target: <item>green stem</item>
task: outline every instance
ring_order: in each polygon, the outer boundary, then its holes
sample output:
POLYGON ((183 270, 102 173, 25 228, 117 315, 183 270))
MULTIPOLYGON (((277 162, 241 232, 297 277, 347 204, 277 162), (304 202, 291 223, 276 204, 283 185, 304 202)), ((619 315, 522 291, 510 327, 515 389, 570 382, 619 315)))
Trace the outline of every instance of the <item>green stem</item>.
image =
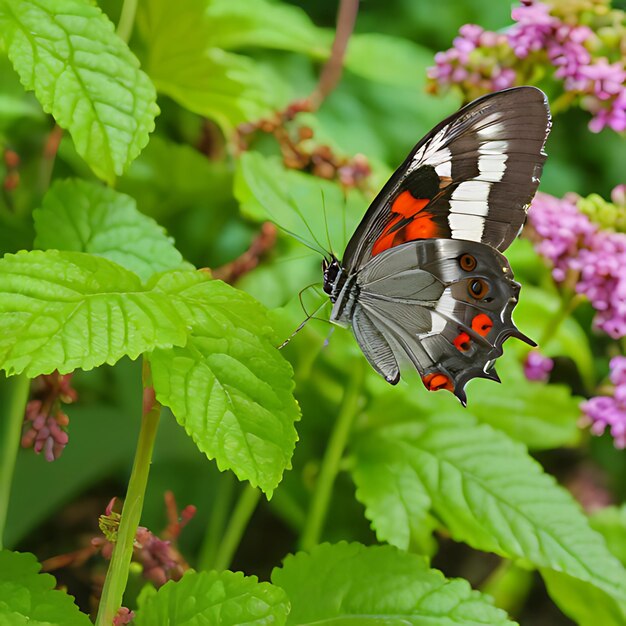
POLYGON ((327 515, 334 484, 353 423, 358 411, 361 391, 364 375, 363 361, 359 359, 354 365, 351 377, 343 397, 342 404, 325 452, 309 511, 300 540, 300 547, 304 550, 310 550, 318 544, 322 533, 327 515))
POLYGON ((0 551, 3 547, 3 539, 13 476, 17 456, 27 400, 30 386, 30 379, 23 375, 19 375, 10 378, 8 382, 10 386, 8 408, 6 420, 4 427, 0 461, 0 551))
POLYGON ((124 0, 117 29, 117 34, 124 42, 128 43, 129 40, 132 33, 138 2, 138 0, 124 0))
POLYGON ((219 475, 219 482, 217 488, 217 492, 212 506, 211 515, 204 540, 201 548, 200 555, 197 566, 197 570, 209 571, 215 569, 216 558, 219 547, 224 531, 229 510, 231 505, 235 483, 234 475, 230 472, 226 472, 219 475))
POLYGON ((260 496, 260 490, 247 484, 243 490, 234 509, 214 559, 214 569, 218 571, 226 570, 230 565, 252 515, 257 506, 260 496))
POLYGON ((116 542, 106 577, 95 626, 111 626, 116 615, 122 604, 123 595, 126 587, 136 534, 140 519, 161 408, 154 396, 154 390, 151 384, 148 363, 144 361, 144 397, 142 422, 134 462, 122 511, 116 542))
POLYGON ((554 315, 549 320, 538 342, 540 348, 550 341, 562 323, 576 308, 585 298, 577 294, 572 290, 564 294, 559 308, 554 315))

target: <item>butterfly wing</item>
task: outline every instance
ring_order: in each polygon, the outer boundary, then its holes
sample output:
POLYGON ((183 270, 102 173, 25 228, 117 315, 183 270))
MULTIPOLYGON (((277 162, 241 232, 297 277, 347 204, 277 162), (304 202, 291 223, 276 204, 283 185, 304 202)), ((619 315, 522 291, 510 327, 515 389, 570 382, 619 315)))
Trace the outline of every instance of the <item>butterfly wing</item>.
POLYGON ((455 393, 465 403, 464 386, 474 377, 497 379, 492 362, 502 354, 502 344, 509 336, 515 336, 535 345, 514 326, 511 316, 516 303, 520 287, 513 279, 513 274, 505 257, 490 246, 475 242, 447 239, 430 239, 406 243, 386 250, 375 256, 357 273, 353 289, 358 293, 351 311, 353 328, 359 345, 372 366, 390 382, 395 383, 399 378, 398 358, 407 358, 419 372, 426 387, 430 390, 445 388, 455 393))
POLYGON ((549 108, 545 95, 538 88, 524 86, 497 92, 475 100, 442 122, 420 141, 376 197, 347 246, 343 261, 344 268, 354 271, 385 250, 409 241, 431 238, 454 238, 485 243, 501 251, 507 248, 519 232, 525 220, 528 206, 537 188, 545 157, 543 149, 551 125, 549 108))

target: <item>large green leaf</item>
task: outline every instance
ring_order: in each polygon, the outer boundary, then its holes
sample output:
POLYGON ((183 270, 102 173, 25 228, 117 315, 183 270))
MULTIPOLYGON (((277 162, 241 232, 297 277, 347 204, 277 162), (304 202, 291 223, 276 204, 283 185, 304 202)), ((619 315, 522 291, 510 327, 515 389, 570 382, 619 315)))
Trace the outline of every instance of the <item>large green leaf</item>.
POLYGON ((423 69, 432 63, 432 52, 410 41, 376 33, 365 33, 352 36, 349 41, 345 61, 345 67, 354 73, 373 81, 393 86, 421 86, 425 84, 426 76, 423 69))
POLYGON ((208 34, 209 45, 228 50, 253 47, 260 47, 299 52, 321 58, 326 57, 329 53, 332 36, 331 32, 317 28, 301 8, 279 3, 268 2, 264 0, 208 0, 206 13, 210 27, 208 34))
POLYGON ((153 348, 185 344, 187 337, 186 321, 178 314, 175 300, 167 294, 144 287, 136 275, 106 259, 83 253, 51 251, 23 252, 5 256, 0 262, 0 367, 9 374, 24 372, 31 378, 58 369, 62 374, 78 368, 89 369, 105 363, 113 364, 124 355, 134 358, 153 348))
POLYGON ((491 425, 533 449, 547 449, 574 445, 580 440, 581 432, 578 423, 580 416, 580 403, 582 398, 572 395, 569 386, 528 381, 514 351, 510 350, 496 362, 496 368, 502 381, 502 385, 495 385, 492 381, 476 380, 470 384, 468 410, 483 422, 491 425))
POLYGON ((353 474, 358 487, 358 495, 381 539, 406 548, 412 525, 423 523, 429 510, 447 527, 452 537, 476 548, 526 562, 544 570, 552 570, 589 584, 619 602, 626 598, 626 573, 618 561, 609 553, 601 536, 590 528, 587 520, 569 494, 557 485, 526 452, 524 447, 485 424, 479 426, 469 414, 449 413, 419 415, 419 409, 400 411, 397 422, 386 404, 370 412, 370 427, 357 437, 355 444, 355 465, 353 474), (394 514, 397 510, 405 512, 401 517, 394 514), (373 483, 373 476, 381 476, 373 483))
POLYGON ((620 507, 614 506, 604 508, 593 513, 590 519, 591 526, 603 535, 611 552, 617 557, 624 566, 626 566, 626 504, 622 504, 620 507))
POLYGON ((34 91, 45 111, 51 113, 62 128, 69 130, 77 150, 99 177, 111 183, 139 153, 148 141, 148 134, 154 129, 154 119, 158 112, 154 87, 127 46, 116 36, 113 25, 98 7, 81 0, 0 0, 0 21, 9 56, 25 88, 34 91))
POLYGON ((240 572, 200 572, 188 571, 179 582, 170 581, 153 594, 149 594, 141 604, 133 623, 137 626, 206 626, 211 625, 228 626, 246 625, 253 626, 280 626, 285 623, 289 607, 283 591, 279 588, 266 582, 259 582, 255 576, 246 577, 240 572))
POLYGON ((171 410, 201 450, 211 459, 215 458, 220 469, 232 469, 241 480, 249 480, 252 485, 261 487, 269 496, 280 481, 284 470, 289 468, 297 435, 293 424, 299 417, 299 408, 293 397, 293 373, 289 364, 275 348, 275 340, 266 311, 249 296, 218 281, 190 285, 177 293, 179 311, 191 328, 191 334, 185 347, 155 350, 150 359, 157 399, 171 410))
POLYGON ((272 582, 284 589, 291 604, 287 625, 322 624, 348 626, 367 624, 374 626, 467 626, 513 624, 503 611, 493 606, 489 598, 471 589, 467 581, 460 579, 447 580, 439 570, 430 569, 423 558, 413 554, 402 552, 390 546, 367 547, 362 544, 341 542, 335 545, 323 544, 315 548, 311 554, 300 553, 287 557, 282 567, 273 569, 272 582))
POLYGON ((34 217, 36 233, 35 246, 40 248, 87 252, 107 258, 136 273, 144 280, 157 272, 184 267, 184 263, 180 254, 173 245, 173 241, 155 221, 143 215, 137 210, 135 199, 103 186, 76 179, 55 182, 44 198, 41 209, 35 210, 34 217))
POLYGON ((337 184, 301 172, 285 169, 277 158, 265 156, 257 152, 250 151, 242 154, 239 159, 235 180, 235 194, 245 215, 254 219, 273 221, 280 227, 293 234, 300 240, 305 241, 320 251, 331 247, 339 257, 366 208, 367 202, 360 192, 352 190, 346 194, 337 184))
POLYGON ((148 48, 146 68, 160 92, 166 94, 191 111, 209 117, 214 120, 227 132, 239 123, 260 118, 288 102, 288 90, 278 77, 250 58, 235 54, 210 46, 211 24, 205 13, 206 0, 183 0, 175 4, 167 0, 149 0, 140 6, 138 21, 148 48))
POLYGON ((40 566, 32 554, 6 551, 0 551, 0 626, 90 626, 91 623, 87 615, 81 613, 70 595, 54 589, 56 582, 52 575, 39 573, 40 566))

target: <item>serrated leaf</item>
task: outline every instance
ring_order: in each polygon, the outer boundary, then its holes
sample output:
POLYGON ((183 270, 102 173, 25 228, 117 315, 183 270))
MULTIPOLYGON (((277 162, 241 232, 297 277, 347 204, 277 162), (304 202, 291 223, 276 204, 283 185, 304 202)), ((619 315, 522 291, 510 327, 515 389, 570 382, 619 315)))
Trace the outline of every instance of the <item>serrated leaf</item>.
POLYGON ((533 449, 549 449, 561 446, 573 446, 580 440, 581 432, 578 423, 580 416, 580 405, 582 398, 572 395, 570 388, 560 384, 548 384, 528 381, 514 351, 510 351, 497 361, 496 368, 502 381, 502 385, 494 385, 493 381, 477 380, 472 382, 470 400, 468 404, 469 411, 483 422, 491 425, 533 449))
POLYGON ((83 253, 51 251, 24 252, 8 255, 0 260, 0 367, 9 374, 25 372, 30 378, 57 370, 64 374, 77 368, 90 369, 104 363, 112 364, 126 355, 133 359, 152 348, 185 344, 187 337, 186 321, 178 314, 175 299, 161 291, 153 291, 143 286, 135 274, 106 259, 83 253))
POLYGON ((191 270, 191 265, 184 263, 182 257, 173 245, 173 241, 155 221, 140 213, 133 198, 106 187, 77 179, 56 181, 43 199, 42 208, 34 211, 33 215, 36 231, 35 246, 39 248, 86 252, 107 258, 132 271, 144 280, 157 272, 186 267, 191 270))
POLYGON ((281 568, 274 568, 271 581, 284 589, 291 604, 291 610, 286 624, 302 625, 317 623, 344 625, 370 624, 374 626, 467 626, 513 624, 503 611, 493 606, 490 599, 471 589, 467 581, 460 579, 446 579, 439 570, 429 569, 425 559, 414 554, 402 552, 390 546, 366 546, 359 544, 342 542, 336 545, 324 544, 316 547, 310 554, 302 553, 288 556, 281 568))
POLYGON ((372 419, 378 426, 363 432, 355 441, 355 463, 353 474, 358 487, 357 498, 366 505, 367 514, 376 529, 382 529, 384 539, 405 548, 410 531, 403 520, 411 518, 415 525, 431 510, 457 541, 463 541, 476 548, 531 563, 538 568, 560 572, 591 585, 620 601, 626 598, 626 573, 619 563, 608 551, 602 538, 590 528, 587 520, 569 494, 557 485, 526 452, 524 447, 485 424, 479 426, 471 416, 449 413, 419 415, 416 408, 412 417, 401 411, 401 422, 389 423, 389 412, 372 419), (414 504, 402 519, 388 519, 380 489, 373 490, 366 480, 377 470, 394 478, 386 506, 405 508, 404 498, 414 504), (416 490, 423 495, 418 502, 416 490))
POLYGON ((52 574, 39 574, 40 566, 32 554, 5 551, 0 551, 0 625, 5 626, 21 626, 22 624, 32 626, 90 626, 91 622, 86 614, 81 614, 72 597, 61 591, 54 590, 56 582, 52 574))
POLYGON ((289 468, 297 436, 293 423, 299 419, 299 408, 293 396, 292 368, 266 337, 274 337, 266 311, 249 296, 218 281, 193 285, 178 293, 179 310, 191 327, 191 334, 185 348, 155 350, 150 359, 156 396, 161 403, 169 407, 199 448, 211 459, 215 458, 220 469, 232 469, 239 478, 259 487, 270 496, 280 481, 284 470, 289 468))
POLYGON ((287 88, 277 76, 250 58, 235 54, 210 46, 211 28, 210 21, 205 14, 206 4, 205 0, 183 0, 175 4, 167 0, 150 0, 139 7, 138 22, 148 49, 146 69, 159 90, 193 112, 213 119, 228 133, 239 123, 257 119, 286 104, 289 96, 287 88))
POLYGON ((155 593, 147 596, 138 610, 133 624, 137 626, 171 626, 175 625, 200 626, 211 624, 222 626, 233 626, 245 624, 247 626, 280 626, 285 623, 289 607, 284 592, 279 588, 266 582, 259 582, 255 576, 246 577, 240 572, 199 572, 189 571, 178 581, 169 581, 155 593))
POLYGON ((33 90, 45 111, 51 113, 62 128, 69 130, 77 150, 98 176, 109 182, 113 181, 139 153, 148 141, 148 136, 154 127, 154 119, 158 112, 155 90, 149 79, 140 69, 136 58, 114 32, 114 26, 97 6, 80 0, 0 0, 0 24, 3 30, 9 56, 26 89, 33 90))

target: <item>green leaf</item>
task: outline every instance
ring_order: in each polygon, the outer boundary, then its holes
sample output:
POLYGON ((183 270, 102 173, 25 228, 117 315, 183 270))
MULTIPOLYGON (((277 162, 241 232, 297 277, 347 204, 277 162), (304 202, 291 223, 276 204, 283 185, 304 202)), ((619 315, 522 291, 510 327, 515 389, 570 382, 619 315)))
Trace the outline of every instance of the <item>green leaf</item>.
POLYGON ((69 130, 77 150, 99 177, 111 183, 139 153, 148 141, 148 136, 154 127, 154 119, 158 112, 155 90, 147 76, 140 70, 138 61, 125 44, 116 36, 113 25, 97 6, 80 0, 0 0, 0 26, 3 30, 9 56, 25 88, 34 91, 45 111, 51 113, 62 128, 69 130))
POLYGON ((324 544, 316 547, 310 554, 300 553, 286 557, 282 568, 274 568, 271 581, 284 589, 291 604, 287 624, 300 625, 318 623, 356 626, 361 623, 375 626, 463 626, 513 624, 500 609, 493 606, 489 598, 471 589, 467 581, 460 579, 446 579, 440 571, 428 568, 425 559, 414 554, 402 552, 390 546, 364 546, 360 544, 342 542, 336 545, 324 544))
POLYGON ((202 626, 213 624, 223 626, 234 626, 243 624, 251 626, 262 626, 266 625, 279 626, 285 624, 289 606, 283 591, 270 583, 259 582, 256 576, 245 577, 241 572, 199 572, 189 571, 178 581, 170 581, 160 588, 156 593, 148 595, 138 609, 133 623, 137 626, 202 626))
POLYGON ((35 246, 40 248, 87 252, 107 258, 134 272, 144 280, 157 272, 191 266, 184 263, 180 254, 173 245, 173 241, 155 221, 139 213, 134 199, 109 188, 77 179, 56 182, 43 199, 42 208, 33 212, 36 232, 35 246))
POLYGON ((277 76, 251 59, 216 48, 210 47, 211 24, 205 13, 206 0, 184 0, 174 3, 164 0, 152 0, 141 4, 138 16, 138 22, 148 49, 146 69, 161 93, 167 95, 192 112, 209 117, 217 122, 225 132, 230 132, 237 124, 264 116, 288 102, 288 89, 277 76))
POLYGON ((581 433, 578 423, 580 416, 580 404, 582 398, 572 395, 569 386, 528 381, 514 351, 509 351, 497 361, 496 368, 502 380, 502 385, 494 385, 492 381, 478 380, 472 382, 468 407, 470 412, 483 422, 491 425, 533 449, 549 449, 561 446, 572 446, 579 442, 581 433))
POLYGON ((299 419, 299 408, 293 396, 292 368, 274 347, 276 341, 265 309, 248 295, 218 281, 195 284, 177 292, 179 311, 191 326, 191 334, 185 348, 155 350, 150 359, 156 396, 161 403, 169 407, 200 449, 211 459, 215 458, 220 470, 232 469, 239 478, 261 488, 270 497, 290 463, 297 436, 293 423, 299 419))
POLYGON ((426 520, 429 509, 442 522, 455 540, 465 542, 475 548, 530 563, 538 568, 560 572, 591 585, 620 601, 626 598, 626 573, 618 561, 609 553, 601 536, 590 528, 587 520, 569 494, 555 483, 526 452, 524 447, 485 424, 479 426, 471 416, 457 413, 419 414, 419 408, 399 410, 397 422, 386 404, 370 412, 370 426, 356 439, 354 477, 358 488, 357 497, 366 507, 368 516, 379 533, 379 538, 405 548, 410 534, 409 519, 414 526, 426 520), (367 482, 377 471, 387 476, 390 494, 383 493, 382 480, 374 487, 367 482), (396 519, 392 513, 406 508, 404 516, 396 519))
MULTIPOLYGON (((112 364, 127 354, 132 359, 154 348, 185 344, 187 337, 186 321, 178 313, 175 298, 161 291, 155 292, 143 286, 135 274, 106 259, 83 253, 51 251, 28 251, 9 255, 0 260, 0 367, 9 374, 25 372, 31 378, 57 369, 63 374, 78 368, 89 369, 105 363, 112 364)), ((195 278, 196 272, 187 272, 195 278)))
POLYGON ((345 67, 354 73, 373 81, 388 85, 405 87, 411 85, 423 87, 427 78, 422 68, 432 65, 432 51, 421 47, 408 40, 375 33, 354 34, 349 41, 345 61, 345 67))
POLYGON ((87 615, 80 613, 71 596, 61 591, 54 590, 56 582, 53 576, 39 573, 40 567, 33 554, 0 551, 0 626, 90 626, 91 623, 87 615))
POLYGON ((346 194, 337 184, 301 172, 285 169, 277 158, 265 156, 257 152, 247 151, 239 157, 235 179, 234 192, 244 214, 252 219, 273 221, 281 228, 321 251, 329 247, 339 255, 344 249, 350 236, 360 221, 368 203, 362 194, 354 189, 346 194))
POLYGON ((607 543, 609 549, 620 561, 626 567, 626 504, 622 504, 621 507, 612 506, 601 509, 593 513, 590 519, 591 527, 603 535, 607 543))
POLYGON ((252 47, 262 47, 303 53, 314 57, 323 58, 328 56, 332 39, 332 33, 316 27, 304 11, 299 7, 259 0, 209 0, 206 13, 210 27, 208 38, 209 45, 228 50, 252 47))
POLYGON ((562 573, 551 570, 541 570, 549 595, 564 613, 572 619, 580 626, 623 626, 626 622, 626 602, 612 596, 592 585, 562 573))

